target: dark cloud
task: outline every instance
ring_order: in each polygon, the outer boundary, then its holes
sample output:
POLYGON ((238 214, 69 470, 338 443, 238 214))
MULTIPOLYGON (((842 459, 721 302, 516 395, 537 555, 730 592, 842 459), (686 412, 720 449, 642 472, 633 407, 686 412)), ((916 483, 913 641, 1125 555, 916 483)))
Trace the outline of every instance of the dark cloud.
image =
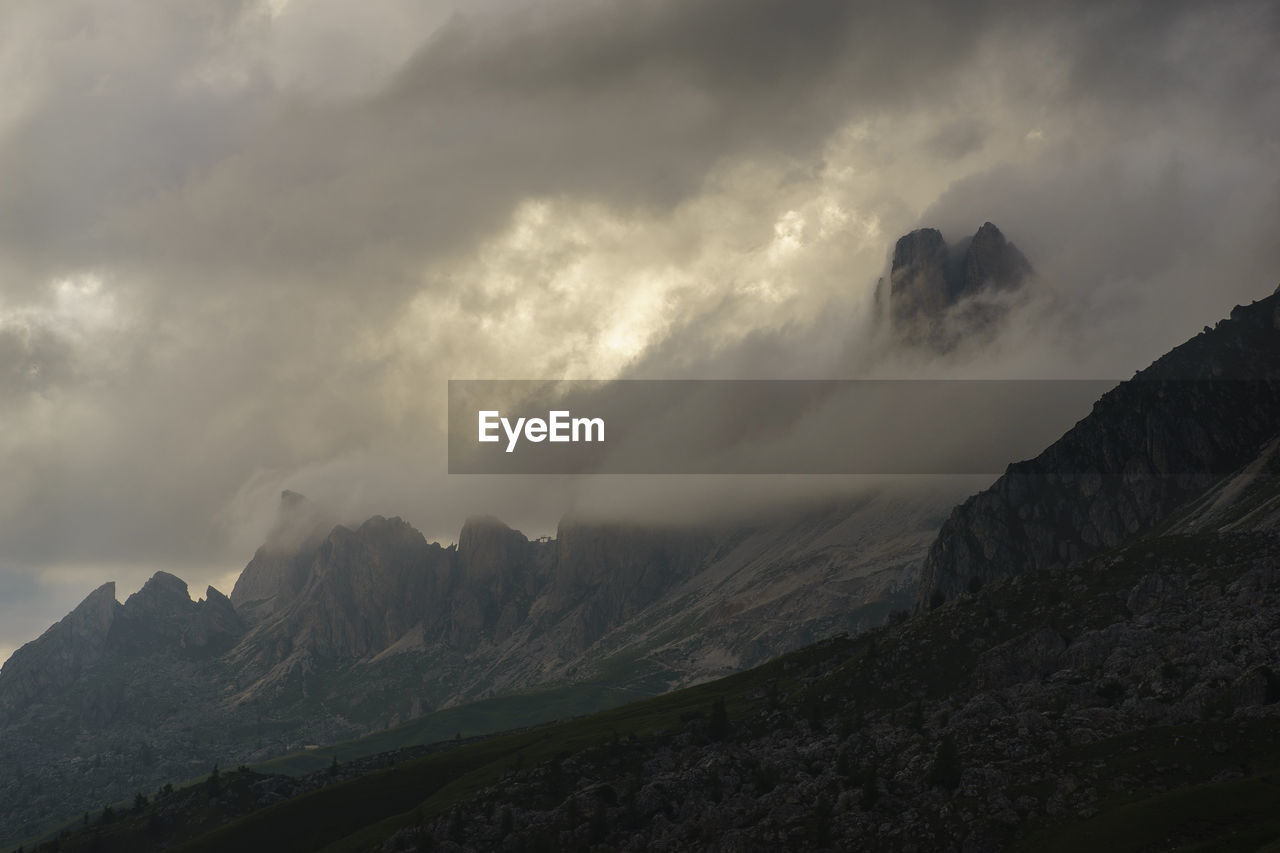
MULTIPOLYGON (((809 2, 763 1, 428 4, 380 0, 364 12, 342 3, 213 1, 104 10, 78 0, 7 7, 0 25, 25 35, 0 47, 6 102, 0 109, 0 449, 0 580, 83 572, 86 592, 109 571, 168 565, 197 587, 248 558, 286 485, 326 500, 341 514, 397 513, 447 539, 467 512, 494 512, 540 532, 580 501, 628 508, 669 501, 655 485, 447 479, 439 435, 445 378, 469 376, 840 376, 962 369, 888 353, 874 328, 870 293, 897 235, 926 223, 957 239, 992 219, 1028 254, 1044 280, 1037 297, 1015 308, 1008 332, 961 367, 982 374, 1126 375, 1239 302, 1270 292, 1280 274, 1273 223, 1280 220, 1280 14, 1272 2, 1189 3, 809 2)), ((3 587, 56 617, 48 584, 3 587)))

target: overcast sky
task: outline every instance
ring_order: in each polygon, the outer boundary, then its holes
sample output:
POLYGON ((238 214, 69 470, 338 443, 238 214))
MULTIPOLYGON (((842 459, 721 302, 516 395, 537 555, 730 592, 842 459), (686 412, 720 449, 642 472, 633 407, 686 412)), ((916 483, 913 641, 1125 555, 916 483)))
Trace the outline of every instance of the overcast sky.
MULTIPOLYGON (((870 295, 898 235, 931 224, 955 240, 994 220, 1040 271, 1037 296, 1000 340, 965 364, 984 376, 1126 377, 1241 302, 1266 296, 1280 281, 1280 13, 1275 2, 942 3, 763 0, 573 2, 268 0, 48 1, 0 5, 0 660, 105 580, 119 580, 121 599, 159 567, 225 592, 262 537, 282 488, 296 488, 350 515, 398 514, 447 542, 470 512, 494 512, 538 533, 599 486, 447 477, 440 441, 446 378, 897 375, 911 366, 879 358, 870 295)), ((637 486, 645 501, 667 501, 661 481, 637 486)))

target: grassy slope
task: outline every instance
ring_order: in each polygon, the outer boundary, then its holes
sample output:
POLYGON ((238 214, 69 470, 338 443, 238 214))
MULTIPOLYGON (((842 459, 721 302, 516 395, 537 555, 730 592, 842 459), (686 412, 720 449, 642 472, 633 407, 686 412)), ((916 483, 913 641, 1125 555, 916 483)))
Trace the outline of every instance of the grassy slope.
POLYGON ((714 697, 725 697, 731 717, 754 708, 770 681, 787 679, 786 673, 853 645, 846 640, 798 651, 750 671, 578 719, 491 738, 315 792, 257 812, 178 849, 191 852, 234 849, 242 853, 257 851, 363 850, 403 826, 440 813, 495 782, 509 768, 539 762, 606 742, 612 737, 680 729, 682 715, 708 711, 714 697))
POLYGON ((451 739, 458 735, 467 738, 518 729, 537 724, 617 707, 626 703, 666 692, 669 674, 643 661, 624 661, 630 668, 629 678, 623 679, 614 672, 617 666, 601 666, 601 675, 585 681, 523 691, 431 713, 407 723, 354 740, 287 755, 252 765, 253 769, 266 773, 300 775, 327 767, 335 757, 342 762, 414 745, 434 743, 451 739))

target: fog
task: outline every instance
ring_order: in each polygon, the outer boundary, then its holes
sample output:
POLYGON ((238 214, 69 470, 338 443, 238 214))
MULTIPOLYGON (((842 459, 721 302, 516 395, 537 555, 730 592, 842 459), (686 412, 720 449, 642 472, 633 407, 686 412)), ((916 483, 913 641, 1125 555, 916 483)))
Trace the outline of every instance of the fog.
POLYGON ((767 0, 468 3, 195 0, 178 5, 54 0, 0 9, 0 219, 0 659, 106 580, 119 580, 122 598, 158 568, 225 590, 264 537, 285 487, 321 500, 342 518, 400 514, 433 538, 451 541, 468 513, 491 512, 533 533, 551 532, 559 515, 588 505, 639 518, 653 506, 710 507, 724 494, 797 497, 834 488, 832 480, 687 483, 659 478, 448 477, 442 436, 447 378, 1126 378, 1166 350, 1280 283, 1280 11, 1272 2, 1184 3, 852 3, 767 0), (1040 273, 996 338, 941 358, 896 350, 876 326, 871 296, 898 235, 927 224, 958 240, 995 221, 1040 273))

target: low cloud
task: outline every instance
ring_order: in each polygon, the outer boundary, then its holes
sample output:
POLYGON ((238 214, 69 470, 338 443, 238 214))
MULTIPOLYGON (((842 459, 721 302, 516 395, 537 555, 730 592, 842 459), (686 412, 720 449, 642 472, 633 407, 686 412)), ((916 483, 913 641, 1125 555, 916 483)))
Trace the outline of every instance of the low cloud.
POLYGON ((448 377, 827 377, 917 375, 1125 377, 1240 302, 1270 293, 1280 276, 1274 224, 1280 217, 1275 141, 1280 130, 1280 12, 1268 2, 1031 4, 714 2, 414 4, 204 0, 170 8, 129 2, 107 13, 81 0, 6 7, 0 26, 24 36, 0 46, 0 115, 0 553, 0 646, 31 638, 16 612, 57 619, 67 602, 31 580, 64 570, 84 579, 82 592, 141 567, 168 567, 199 588, 249 559, 287 486, 323 499, 339 512, 400 514, 438 538, 452 538, 466 513, 493 512, 541 533, 584 501, 634 515, 671 499, 663 483, 448 478, 441 437, 448 377), (890 350, 875 328, 872 294, 897 235, 927 223, 954 241, 987 220, 994 221, 1031 259, 1042 279, 996 341, 945 363, 890 350))

